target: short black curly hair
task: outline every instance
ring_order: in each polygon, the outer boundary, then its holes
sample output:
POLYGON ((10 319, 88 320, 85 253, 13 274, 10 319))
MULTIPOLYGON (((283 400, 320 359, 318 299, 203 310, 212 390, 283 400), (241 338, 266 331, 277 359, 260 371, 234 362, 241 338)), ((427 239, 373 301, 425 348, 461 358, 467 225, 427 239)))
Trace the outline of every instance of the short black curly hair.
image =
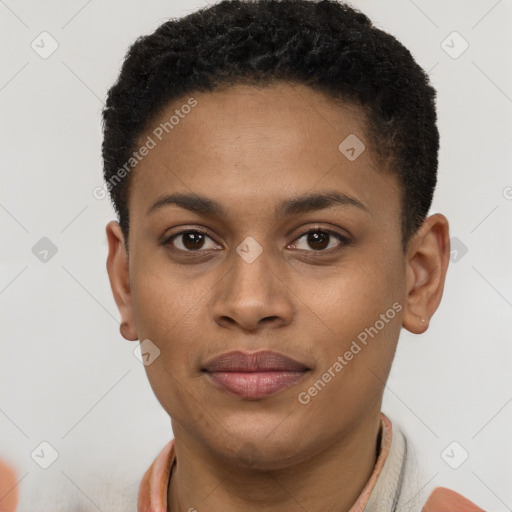
POLYGON ((357 105, 364 114, 367 135, 374 153, 390 172, 396 173, 402 186, 402 208, 401 223, 403 248, 426 217, 431 204, 437 178, 439 139, 435 104, 436 90, 430 85, 428 75, 415 61, 410 52, 393 36, 375 27, 366 15, 349 5, 333 0, 224 0, 181 18, 167 20, 150 35, 139 37, 129 49, 117 81, 109 90, 103 114, 104 138, 102 148, 105 181, 127 245, 129 227, 128 194, 131 175, 126 173, 126 163, 133 155, 138 138, 144 133, 150 120, 171 102, 194 92, 205 92, 237 84, 266 85, 278 81, 306 85, 327 95, 334 100, 357 105), (126 179, 118 179, 123 165, 125 170, 126 179))

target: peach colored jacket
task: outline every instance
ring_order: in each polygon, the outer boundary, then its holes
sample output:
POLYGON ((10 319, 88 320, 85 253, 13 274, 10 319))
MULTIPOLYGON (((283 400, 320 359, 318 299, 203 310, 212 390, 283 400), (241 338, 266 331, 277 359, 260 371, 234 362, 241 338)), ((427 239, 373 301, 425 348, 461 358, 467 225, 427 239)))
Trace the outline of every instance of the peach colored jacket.
MULTIPOLYGON (((138 503, 138 512, 167 512, 167 492, 173 468, 176 461, 174 449, 174 439, 172 439, 161 451, 144 475, 139 488, 138 503)), ((379 453, 374 470, 363 490, 349 512, 364 512, 375 487, 391 448, 392 432, 392 425, 389 419, 381 412, 381 426, 383 434, 379 453)), ((486 512, 454 491, 438 486, 430 495, 420 512, 486 512)), ((372 496, 373 503, 380 502, 378 497, 372 496)))
MULTIPOLYGON (((167 491, 173 467, 176 461, 173 439, 165 446, 145 473, 139 486, 138 495, 138 512, 167 512, 167 491)), ((383 485, 379 478, 385 476, 384 466, 389 454, 396 450, 396 444, 392 446, 392 425, 390 421, 385 415, 381 413, 381 423, 382 433, 379 453, 373 472, 360 495, 349 512, 369 512, 373 510, 385 510, 380 506, 386 500, 384 494, 391 490, 390 486, 383 485), (379 508, 373 508, 376 503, 379 508)), ((483 510, 456 492, 442 487, 436 487, 422 507, 420 512, 484 512, 483 510)), ((14 469, 0 459, 0 512, 15 512, 18 504, 18 491, 16 483, 17 478, 14 469)), ((394 442, 399 439, 398 430, 394 442)), ((393 510, 389 507, 385 509, 393 510)))

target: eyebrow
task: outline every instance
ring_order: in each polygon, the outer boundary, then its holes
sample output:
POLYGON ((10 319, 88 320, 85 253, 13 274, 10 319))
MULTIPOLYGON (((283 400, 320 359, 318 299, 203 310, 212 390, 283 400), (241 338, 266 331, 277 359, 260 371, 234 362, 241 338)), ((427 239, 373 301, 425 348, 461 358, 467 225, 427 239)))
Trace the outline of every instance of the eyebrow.
MULTIPOLYGON (((369 213, 369 208, 357 199, 346 194, 335 191, 325 191, 325 192, 303 195, 284 200, 276 206, 275 211, 276 218, 305 213, 324 209, 338 205, 355 207, 369 213)), ((149 215, 167 206, 177 206, 199 214, 207 216, 226 217, 228 212, 221 203, 206 197, 195 194, 189 194, 175 193, 162 196, 148 209, 146 215, 149 215)))

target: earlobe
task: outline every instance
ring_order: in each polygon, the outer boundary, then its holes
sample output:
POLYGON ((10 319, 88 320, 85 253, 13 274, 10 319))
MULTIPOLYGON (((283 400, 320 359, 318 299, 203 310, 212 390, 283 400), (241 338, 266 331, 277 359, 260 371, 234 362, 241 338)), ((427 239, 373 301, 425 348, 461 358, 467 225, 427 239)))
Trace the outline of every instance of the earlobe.
POLYGON ((449 259, 449 225, 447 219, 442 214, 434 214, 426 219, 411 240, 407 252, 406 267, 406 293, 405 308, 402 324, 406 329, 415 334, 420 334, 427 331, 430 319, 437 309, 442 297, 449 259))
POLYGON ((120 332, 123 337, 127 340, 129 341, 133 341, 138 340, 138 335, 135 330, 131 328, 129 322, 125 321, 120 324, 120 332))
POLYGON ((113 296, 121 316, 120 331, 121 335, 126 339, 130 341, 134 341, 138 339, 138 335, 134 325, 130 284, 129 265, 128 256, 126 252, 123 233, 118 222, 112 221, 106 225, 106 232, 109 249, 106 265, 113 296))

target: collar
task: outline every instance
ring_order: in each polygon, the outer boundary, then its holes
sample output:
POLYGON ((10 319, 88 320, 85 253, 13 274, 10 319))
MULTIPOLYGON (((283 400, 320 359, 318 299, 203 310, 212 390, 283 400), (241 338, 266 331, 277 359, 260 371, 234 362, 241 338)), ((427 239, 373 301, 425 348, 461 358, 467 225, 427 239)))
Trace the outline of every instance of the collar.
MULTIPOLYGON (((412 477, 416 470, 413 456, 408 451, 407 439, 399 429, 393 429, 390 419, 381 412, 378 454, 374 469, 362 491, 349 512, 390 512, 398 510, 429 512, 485 512, 459 494, 448 489, 437 487, 425 502, 424 496, 415 490, 421 487, 412 477), (420 503, 426 503, 422 508, 420 503)), ((137 512, 167 512, 167 496, 172 470, 176 462, 174 438, 164 446, 144 475, 139 487, 137 512)))
MULTIPOLYGON (((167 512, 167 495, 169 483, 176 460, 174 445, 174 438, 164 446, 154 461, 145 473, 139 486, 138 505, 138 512, 167 512)), ((350 512, 362 512, 364 509, 381 473, 391 445, 391 437, 392 426, 390 420, 381 412, 381 417, 379 453, 377 459, 374 469, 370 477, 357 500, 350 510, 350 512)))

